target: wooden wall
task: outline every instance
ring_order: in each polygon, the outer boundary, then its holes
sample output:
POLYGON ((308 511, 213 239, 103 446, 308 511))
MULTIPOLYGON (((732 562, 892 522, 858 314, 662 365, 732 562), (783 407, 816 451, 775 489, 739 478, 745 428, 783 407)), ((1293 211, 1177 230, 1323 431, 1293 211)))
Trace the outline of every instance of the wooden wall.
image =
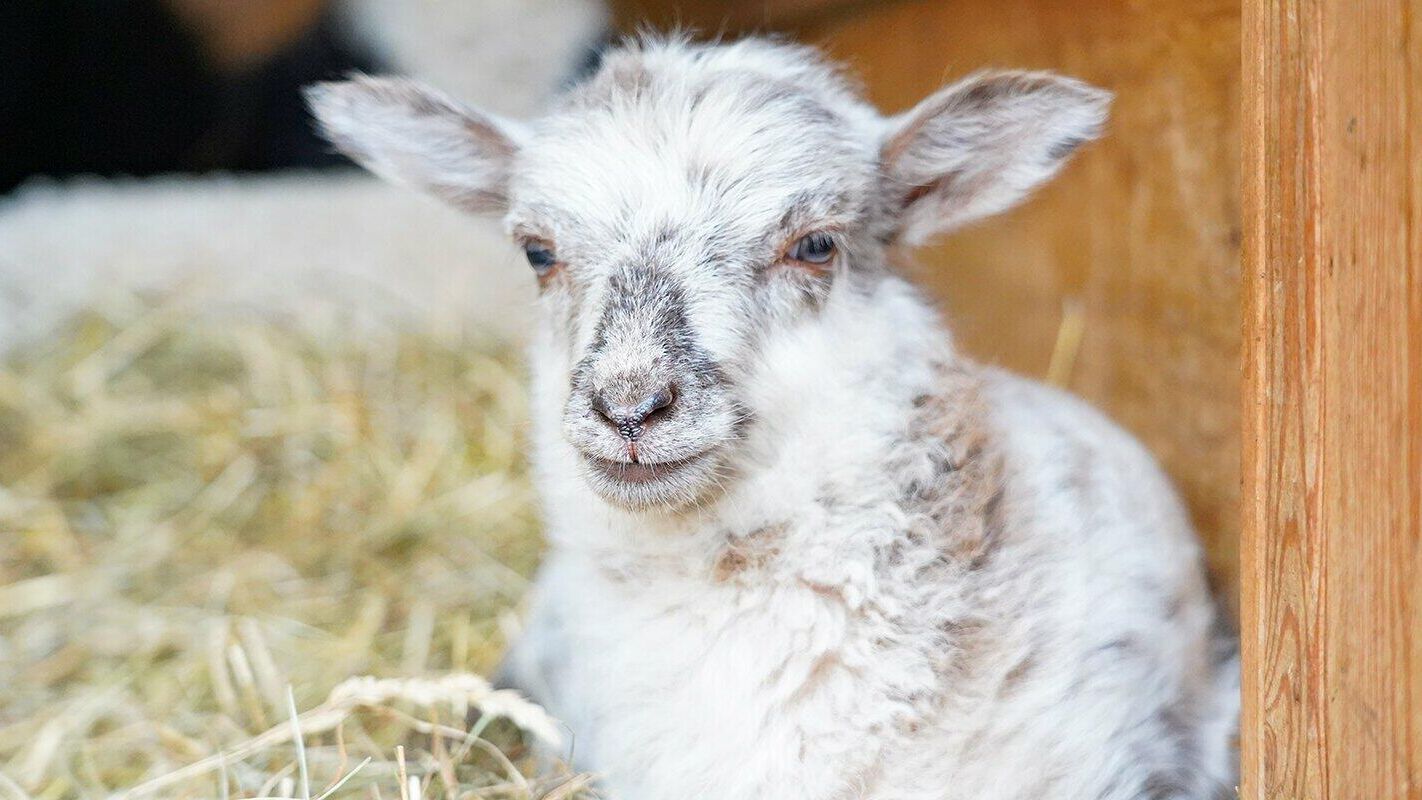
POLYGON ((957 334, 971 353, 1028 374, 1061 381, 1140 435, 1180 485, 1208 545, 1209 560, 1224 593, 1233 600, 1238 573, 1240 340, 1239 73, 1239 0, 1178 0, 1128 3, 1117 0, 905 0, 873 3, 813 0, 678 4, 675 0, 622 0, 618 16, 625 24, 685 22, 710 30, 779 29, 825 47, 861 75, 870 97, 886 112, 902 110, 947 81, 986 66, 1054 69, 1081 77, 1118 93, 1107 138, 1085 150, 1057 181, 1026 206, 920 253, 918 277, 951 312, 957 334))
POLYGON ((1422 14, 1414 0, 1337 3, 1320 0, 1250 0, 1244 31, 1245 118, 1246 344, 1244 587, 1242 614, 1245 704, 1242 725, 1243 797, 1253 800, 1419 800, 1422 796, 1422 14))

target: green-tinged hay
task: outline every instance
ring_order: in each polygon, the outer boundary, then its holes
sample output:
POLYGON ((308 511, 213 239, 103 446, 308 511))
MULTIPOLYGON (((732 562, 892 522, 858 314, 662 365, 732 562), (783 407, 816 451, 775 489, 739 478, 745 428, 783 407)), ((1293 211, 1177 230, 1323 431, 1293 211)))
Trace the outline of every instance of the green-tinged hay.
POLYGON ((573 796, 586 781, 556 769, 538 771, 511 723, 484 723, 470 740, 460 702, 480 707, 476 676, 492 669, 540 548, 524 453, 524 385, 505 349, 472 333, 365 332, 191 312, 181 301, 122 299, 73 319, 45 341, 23 345, 0 362, 0 795, 21 792, 40 798, 113 795, 146 783, 160 797, 244 797, 301 792, 294 743, 291 732, 286 692, 326 724, 302 729, 313 797, 369 756, 371 760, 332 796, 402 796, 394 748, 403 747, 406 776, 423 798, 573 796), (387 677, 377 701, 345 704, 331 691, 351 675, 387 677), (465 699, 429 701, 456 685, 465 699))

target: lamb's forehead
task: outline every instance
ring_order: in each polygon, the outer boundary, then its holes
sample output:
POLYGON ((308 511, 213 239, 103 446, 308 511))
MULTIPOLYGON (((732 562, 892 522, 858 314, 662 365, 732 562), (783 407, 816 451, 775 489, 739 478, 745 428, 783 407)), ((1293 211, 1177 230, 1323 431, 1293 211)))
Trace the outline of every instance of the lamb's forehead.
POLYGON ((870 110, 838 66, 810 47, 759 38, 747 38, 728 44, 696 43, 675 37, 645 37, 605 52, 594 74, 574 86, 564 97, 569 103, 599 105, 630 98, 653 87, 663 91, 681 89, 692 92, 721 84, 733 86, 738 78, 768 79, 785 88, 793 87, 829 107, 846 110, 852 107, 870 110))
POLYGON ((836 71, 807 49, 749 39, 732 45, 695 45, 682 42, 647 43, 610 52, 595 75, 571 89, 553 111, 537 123, 522 152, 514 183, 515 203, 594 217, 655 210, 673 218, 715 211, 737 214, 741 222, 755 224, 749 217, 783 215, 788 201, 839 207, 853 204, 866 192, 873 173, 882 121, 836 71))

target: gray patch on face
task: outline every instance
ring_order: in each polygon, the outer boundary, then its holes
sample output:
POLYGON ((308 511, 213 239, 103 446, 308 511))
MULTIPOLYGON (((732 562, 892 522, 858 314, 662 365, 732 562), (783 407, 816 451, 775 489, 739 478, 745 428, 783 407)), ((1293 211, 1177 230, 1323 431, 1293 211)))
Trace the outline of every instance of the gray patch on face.
POLYGON ((618 269, 608 280, 605 306, 595 329, 592 342, 578 372, 586 376, 592 363, 605 355, 611 329, 618 327, 635 326, 648 337, 647 345, 661 350, 662 370, 692 384, 685 389, 708 389, 722 383, 721 372, 706 352, 699 347, 687 315, 686 299, 678 282, 668 273, 647 265, 618 269))
POLYGON ((589 460, 585 464, 590 485, 607 499, 630 507, 688 504, 718 484, 729 467, 718 447, 735 436, 741 416, 725 371, 700 343, 689 314, 687 293, 677 272, 666 267, 659 254, 675 243, 676 232, 664 225, 649 231, 637 257, 612 268, 603 280, 597 314, 588 342, 570 372, 570 391, 564 411, 564 437, 589 460), (647 407, 648 398, 658 401, 647 407))

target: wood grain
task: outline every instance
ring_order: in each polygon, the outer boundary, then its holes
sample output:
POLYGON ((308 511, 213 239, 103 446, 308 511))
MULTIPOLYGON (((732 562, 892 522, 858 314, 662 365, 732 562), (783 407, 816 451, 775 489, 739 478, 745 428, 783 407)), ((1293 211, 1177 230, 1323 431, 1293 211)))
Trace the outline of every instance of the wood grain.
POLYGON ((1242 798, 1301 800, 1422 798, 1422 201, 1422 15, 1412 0, 1341 3, 1318 0, 1248 0, 1243 29, 1244 94, 1245 352, 1243 595, 1244 692, 1242 798))
MULTIPOLYGON (((1239 0, 1181 0, 1123 3, 1118 0, 904 0, 840 5, 780 27, 849 63, 874 101, 886 112, 904 110, 945 82, 987 66, 1052 69, 1076 75, 1117 92, 1107 137, 1087 147, 1062 176, 1025 206, 917 254, 915 276, 949 310, 956 335, 970 353, 1029 375, 1045 377, 1055 348, 1063 382, 1143 438, 1181 488, 1207 544, 1209 562, 1226 596, 1235 596, 1239 508, 1239 0), (1079 328, 1080 348, 1054 347, 1060 337, 1079 328), (1063 308, 1080 310, 1065 326, 1063 308)), ((697 15, 715 17, 727 4, 634 0, 657 20, 697 15)), ((626 28, 643 18, 632 12, 620 18, 626 28)))

